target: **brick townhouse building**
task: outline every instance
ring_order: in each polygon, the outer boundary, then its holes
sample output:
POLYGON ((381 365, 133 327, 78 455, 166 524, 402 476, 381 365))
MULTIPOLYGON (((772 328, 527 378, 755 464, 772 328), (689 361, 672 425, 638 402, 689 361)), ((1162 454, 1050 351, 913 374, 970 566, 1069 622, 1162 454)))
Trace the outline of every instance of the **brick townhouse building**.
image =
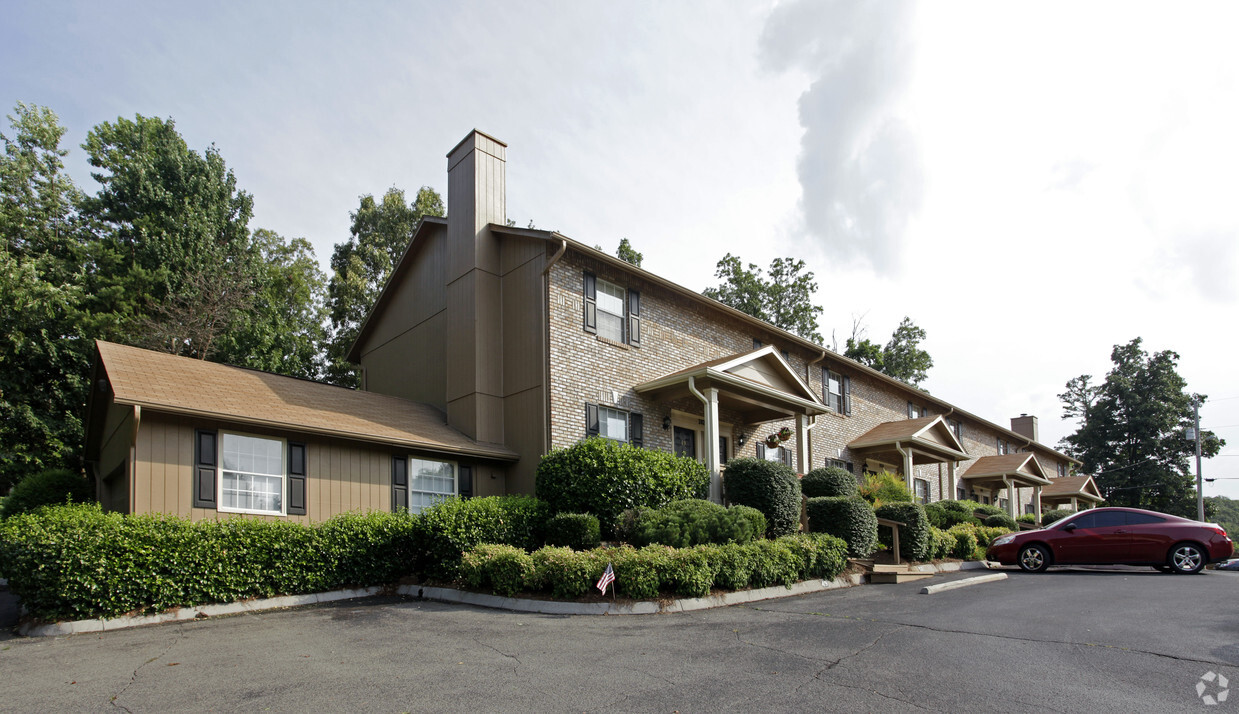
POLYGON ((921 501, 966 497, 1034 513, 1044 504, 1086 506, 1101 501, 1090 478, 1069 475, 1078 462, 1038 441, 1036 417, 1022 415, 1003 427, 808 341, 553 231, 508 227, 505 202, 506 144, 475 130, 448 153, 448 217, 423 220, 363 325, 349 356, 361 369, 363 389, 356 391, 100 342, 87 425, 87 455, 105 505, 126 512, 162 511, 203 519, 231 511, 313 521, 356 509, 419 508, 444 495, 532 494, 540 456, 593 434, 698 458, 711 470, 711 498, 721 500, 727 460, 742 456, 784 460, 801 473, 828 464, 857 473, 885 470, 900 474, 921 501), (766 438, 786 428, 791 437, 767 448, 766 438))

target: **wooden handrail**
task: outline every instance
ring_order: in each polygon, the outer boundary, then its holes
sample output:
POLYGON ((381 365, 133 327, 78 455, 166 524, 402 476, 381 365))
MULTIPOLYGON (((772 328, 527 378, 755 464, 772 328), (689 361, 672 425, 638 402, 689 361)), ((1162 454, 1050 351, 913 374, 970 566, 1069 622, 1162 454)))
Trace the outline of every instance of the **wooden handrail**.
POLYGON ((892 527, 892 547, 894 559, 894 564, 900 564, 899 528, 907 525, 901 522, 879 517, 877 521, 879 525, 892 527))

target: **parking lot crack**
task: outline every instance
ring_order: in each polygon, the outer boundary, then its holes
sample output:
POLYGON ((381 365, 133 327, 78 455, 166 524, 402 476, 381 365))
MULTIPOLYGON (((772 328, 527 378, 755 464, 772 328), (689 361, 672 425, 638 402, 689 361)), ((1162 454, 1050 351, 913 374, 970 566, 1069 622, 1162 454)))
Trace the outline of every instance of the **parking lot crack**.
POLYGON ((109 702, 113 707, 128 712, 132 711, 118 701, 125 693, 136 681, 140 672, 148 665, 161 659, 167 655, 172 649, 183 637, 183 628, 178 624, 176 627, 176 635, 159 654, 146 660, 133 670, 130 680, 115 694, 111 696, 109 702))
POLYGON ((474 643, 492 650, 502 656, 511 659, 514 663, 512 669, 514 675, 517 674, 517 668, 522 665, 520 658, 514 655, 506 653, 490 644, 475 639, 474 643))

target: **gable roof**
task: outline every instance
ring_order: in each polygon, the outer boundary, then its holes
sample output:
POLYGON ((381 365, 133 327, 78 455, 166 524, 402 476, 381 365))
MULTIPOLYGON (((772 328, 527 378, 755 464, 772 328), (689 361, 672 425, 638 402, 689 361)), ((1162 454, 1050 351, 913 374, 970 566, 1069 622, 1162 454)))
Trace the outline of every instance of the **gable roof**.
POLYGON ((1037 485, 1050 486, 1050 480, 1032 452, 1021 452, 1011 454, 986 456, 979 458, 961 477, 977 484, 1000 482, 1007 478, 1017 482, 1022 486, 1037 485))
POLYGON ((941 415, 923 417, 885 422, 870 430, 848 444, 848 448, 855 451, 876 450, 888 450, 901 445, 933 453, 936 456, 948 459, 959 460, 970 458, 941 415))
POLYGON ((1084 476, 1051 478, 1051 484, 1042 490, 1042 498, 1057 498, 1062 499, 1074 497, 1097 502, 1104 501, 1092 477, 1084 476))
POLYGON ((97 341, 98 366, 107 378, 115 403, 176 414, 206 417, 242 424, 268 427, 503 461, 515 461, 519 455, 503 446, 474 441, 446 424, 443 414, 429 405, 393 397, 111 343, 97 341))

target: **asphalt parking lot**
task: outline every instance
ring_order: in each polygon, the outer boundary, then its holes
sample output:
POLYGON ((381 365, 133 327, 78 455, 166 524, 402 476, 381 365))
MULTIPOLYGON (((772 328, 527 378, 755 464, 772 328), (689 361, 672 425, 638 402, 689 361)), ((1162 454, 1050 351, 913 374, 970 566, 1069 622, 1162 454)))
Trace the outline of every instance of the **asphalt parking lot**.
MULTIPOLYGON (((376 598, 315 607, 69 637, 0 639, 0 671, 4 672, 3 711, 241 711, 720 711, 1037 709, 1047 711, 1187 711, 1203 707, 1196 686, 1209 671, 1239 684, 1239 628, 1233 608, 1239 573, 1207 572, 1197 576, 1170 576, 1143 569, 1054 570, 1037 576, 1012 571, 1008 580, 922 596, 919 583, 860 587, 689 614, 615 617, 563 617, 521 614, 395 598, 376 598)), ((1239 707, 1239 693, 1209 710, 1239 707)), ((1216 698, 1222 691, 1214 676, 1204 692, 1216 698)), ((932 582, 971 576, 961 572, 932 582)))

